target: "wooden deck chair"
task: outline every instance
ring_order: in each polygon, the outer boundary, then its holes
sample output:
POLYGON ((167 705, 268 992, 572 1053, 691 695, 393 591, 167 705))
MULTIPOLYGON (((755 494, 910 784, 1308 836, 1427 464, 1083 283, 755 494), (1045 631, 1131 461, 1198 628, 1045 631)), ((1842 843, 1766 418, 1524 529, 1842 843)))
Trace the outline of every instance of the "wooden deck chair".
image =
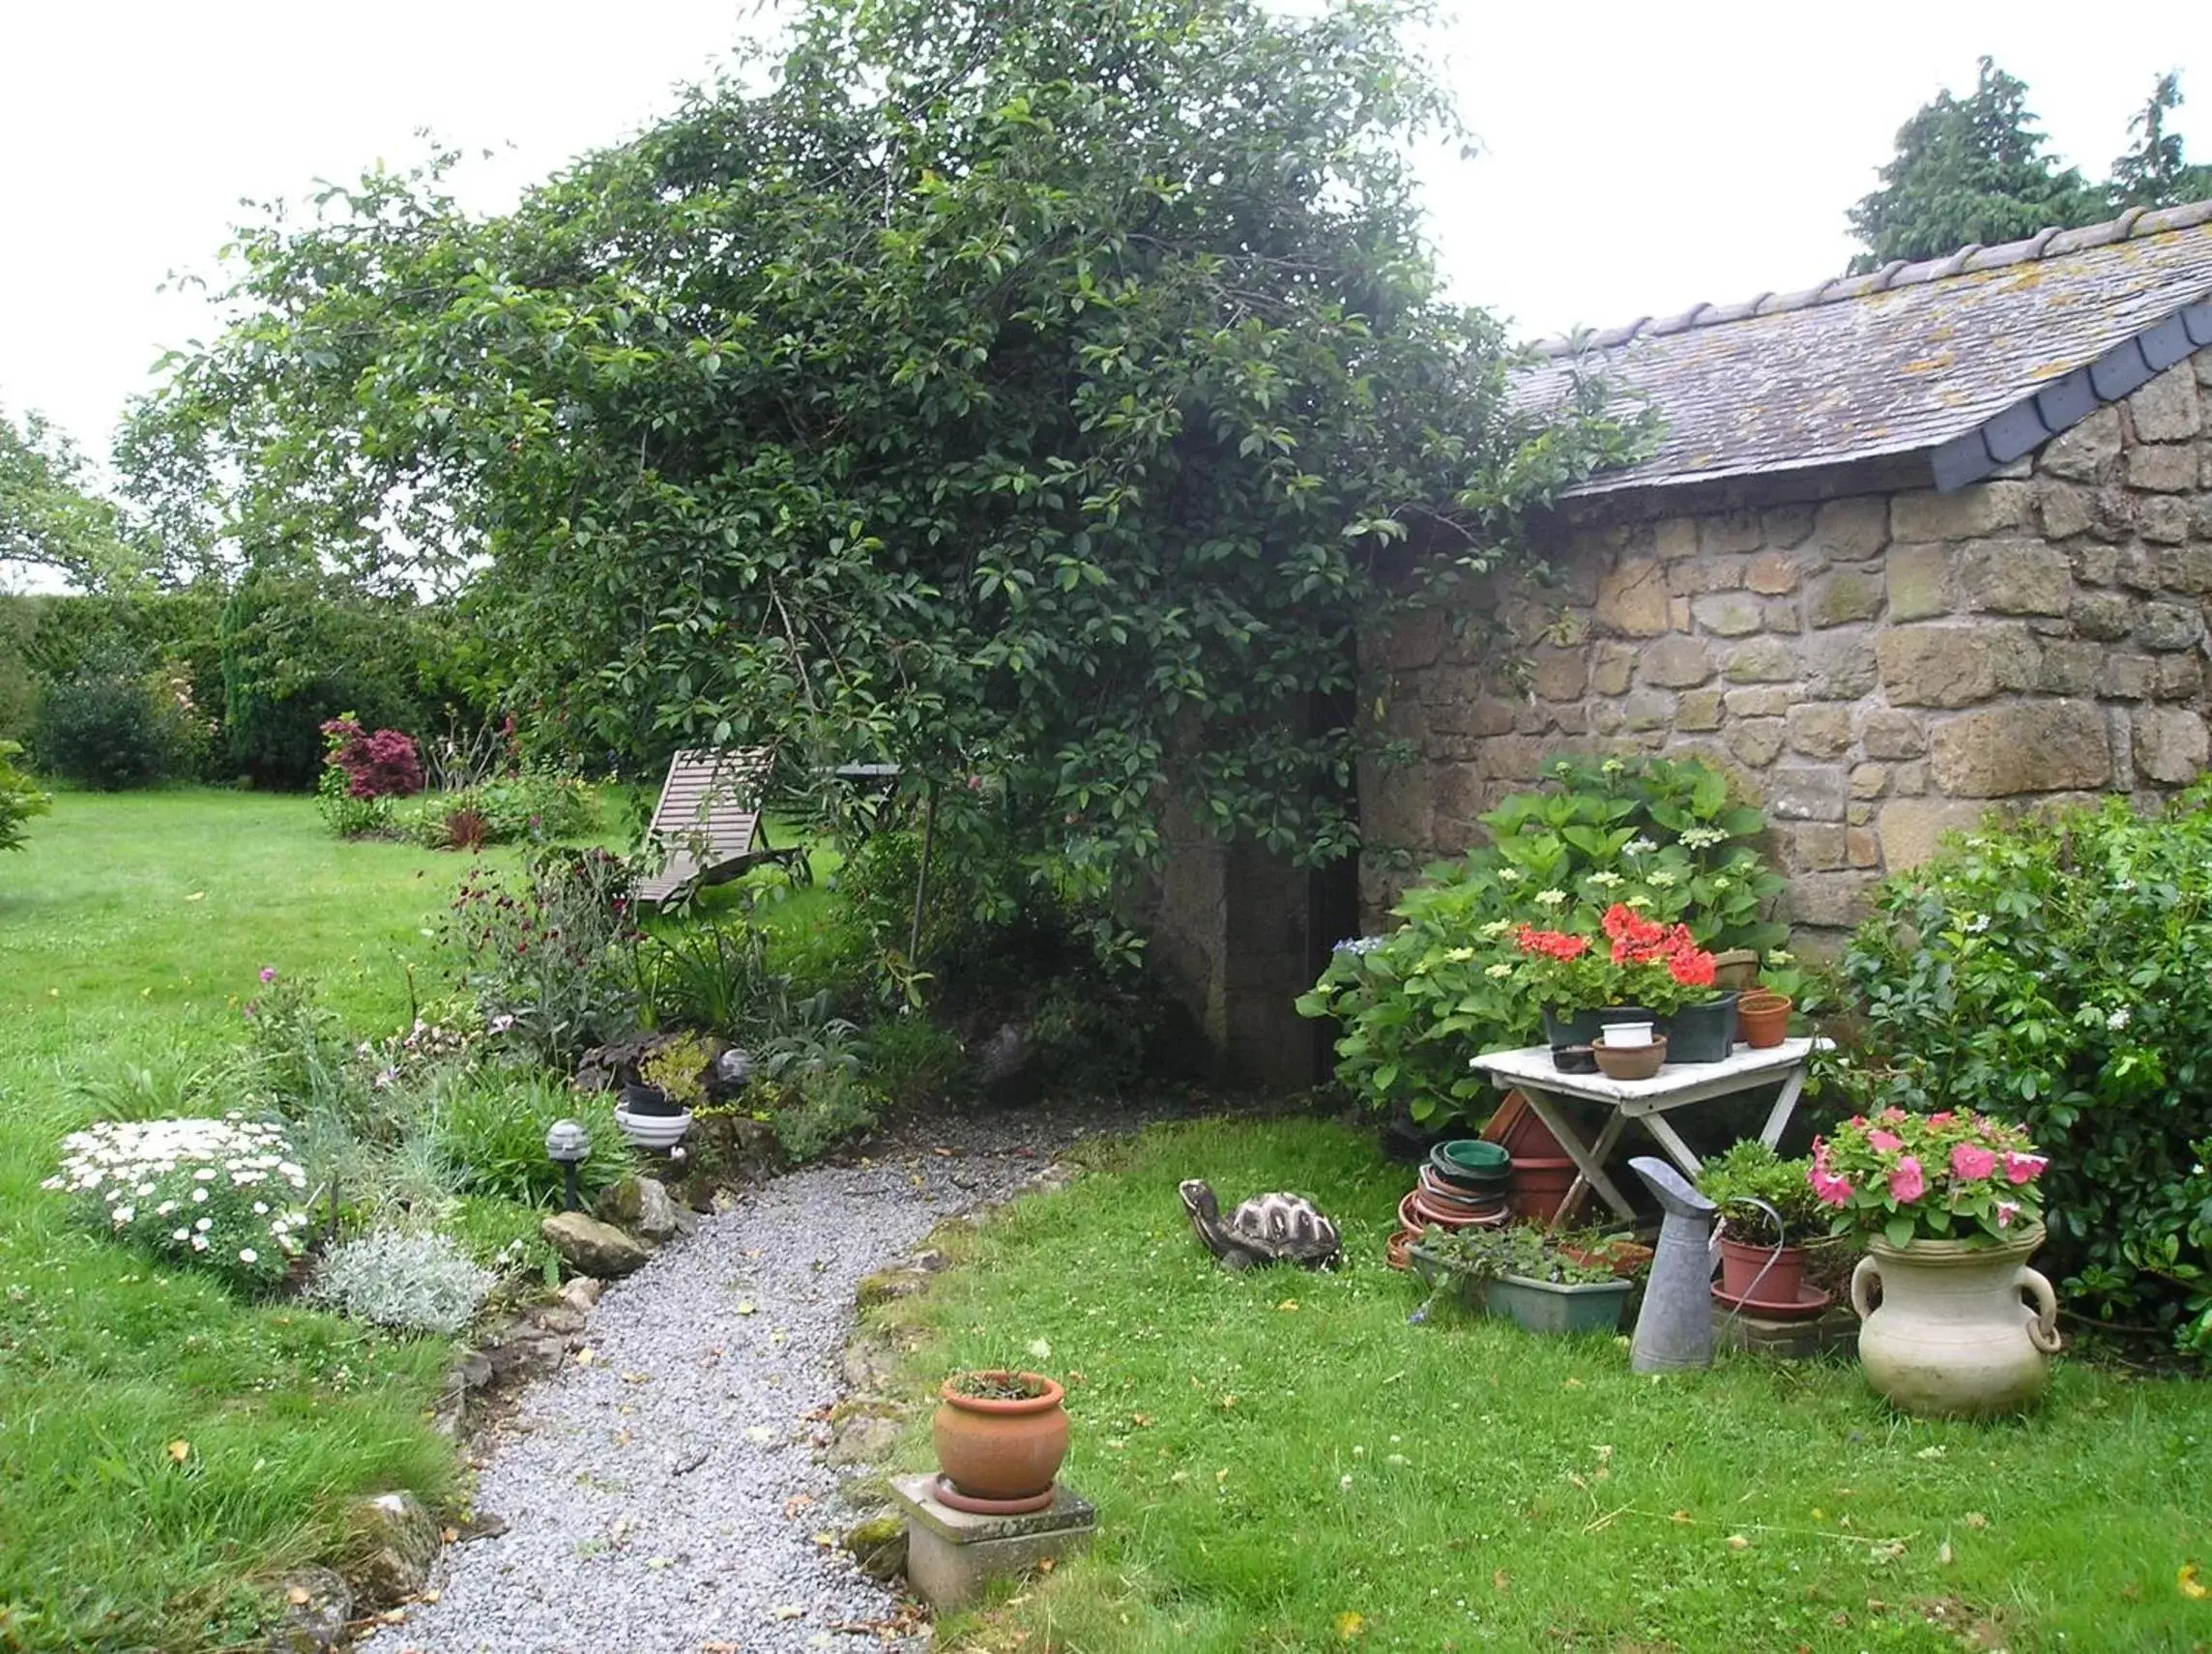
POLYGON ((757 862, 789 855, 770 848, 758 807, 769 757, 760 749, 684 750, 674 753, 647 835, 665 856, 659 872, 640 879, 634 894, 641 903, 661 904, 707 885, 729 879, 757 862))

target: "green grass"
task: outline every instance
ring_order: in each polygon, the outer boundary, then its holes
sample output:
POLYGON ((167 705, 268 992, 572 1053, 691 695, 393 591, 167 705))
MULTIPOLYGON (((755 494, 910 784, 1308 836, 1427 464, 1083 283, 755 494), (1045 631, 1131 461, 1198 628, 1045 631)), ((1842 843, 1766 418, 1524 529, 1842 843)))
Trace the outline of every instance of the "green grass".
MULTIPOLYGON (((1906 1422, 1886 1410, 1849 1365, 1803 1367, 1727 1355, 1710 1374, 1633 1377, 1620 1341, 1535 1339, 1500 1322, 1445 1318, 1410 1326, 1419 1288, 1379 1262, 1405 1176, 1345 1129, 1299 1122, 1164 1127, 1095 1154, 1100 1169, 1061 1195, 1029 1200, 980 1233, 932 1295, 881 1311, 933 1330, 914 1377, 1018 1358, 1066 1377, 1076 1436, 1066 1474, 1102 1514, 1095 1551, 947 1635, 957 1646, 1107 1654, 1225 1654, 1254 1650, 1717 1650, 2199 1649, 2212 1639, 2212 1601, 2189 1598, 2176 1574, 2191 1559, 2212 1567, 2212 1389, 2181 1378, 2143 1381, 2064 1361, 2047 1408, 2028 1420, 1987 1425, 1906 1422), (1181 1216, 1176 1182, 1206 1174, 1229 1201, 1277 1186, 1307 1191, 1345 1225, 1351 1266, 1340 1274, 1226 1274, 1200 1251, 1181 1216), (1039 1338, 1050 1359, 1021 1356, 1039 1338)), ((917 1423, 911 1461, 927 1463, 926 1429, 917 1423)))
POLYGON ((406 1015, 410 960, 425 995, 437 987, 425 931, 441 917, 464 859, 392 844, 334 842, 307 799, 186 790, 117 796, 60 795, 24 854, 0 858, 0 1648, 187 1650, 230 1641, 251 1623, 250 1586, 270 1569, 327 1550, 347 1495, 399 1486, 438 1495, 451 1484, 452 1454, 423 1419, 448 1353, 440 1341, 396 1341, 292 1304, 247 1305, 200 1274, 174 1270, 67 1226, 60 1199, 41 1190, 63 1134, 102 1115, 220 1106, 205 1085, 242 1042, 239 1005, 264 965, 313 975, 350 1025, 366 1032, 396 1028, 406 1015))

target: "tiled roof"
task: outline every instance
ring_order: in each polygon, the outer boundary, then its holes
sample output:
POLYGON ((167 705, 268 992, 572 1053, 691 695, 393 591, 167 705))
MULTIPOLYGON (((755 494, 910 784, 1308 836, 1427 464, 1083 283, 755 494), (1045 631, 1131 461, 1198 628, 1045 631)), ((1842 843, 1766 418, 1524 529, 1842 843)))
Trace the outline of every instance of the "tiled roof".
POLYGON ((2212 339, 2212 201, 2152 212, 2136 210, 2106 223, 1953 254, 1728 306, 1702 305, 1682 314, 1537 346, 1544 360, 1516 385, 1521 398, 1543 402, 1559 394, 1570 358, 1586 352, 1652 401, 1667 425, 1656 451, 1636 465, 1590 479, 1577 495, 1690 483, 1930 450, 1932 480, 1947 488, 1974 481, 2212 339))

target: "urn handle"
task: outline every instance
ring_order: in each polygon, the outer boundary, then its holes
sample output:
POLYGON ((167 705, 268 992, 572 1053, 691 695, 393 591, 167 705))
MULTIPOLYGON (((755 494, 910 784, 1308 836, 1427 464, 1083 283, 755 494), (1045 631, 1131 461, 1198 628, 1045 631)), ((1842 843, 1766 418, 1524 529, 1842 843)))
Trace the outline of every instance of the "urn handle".
POLYGON ((2056 1326, 2057 1309, 2054 1292, 2048 1279, 2034 1268, 2023 1265, 2020 1272, 2019 1284, 2034 1300, 2036 1314, 2025 1329, 2038 1349, 2048 1353, 2058 1352, 2062 1342, 2056 1326))
POLYGON ((1852 1308, 1862 1320, 1872 1316, 1875 1307, 1869 1288, 1879 1281, 1879 1268, 1874 1257, 1869 1255, 1861 1257, 1853 1271, 1849 1284, 1852 1308))

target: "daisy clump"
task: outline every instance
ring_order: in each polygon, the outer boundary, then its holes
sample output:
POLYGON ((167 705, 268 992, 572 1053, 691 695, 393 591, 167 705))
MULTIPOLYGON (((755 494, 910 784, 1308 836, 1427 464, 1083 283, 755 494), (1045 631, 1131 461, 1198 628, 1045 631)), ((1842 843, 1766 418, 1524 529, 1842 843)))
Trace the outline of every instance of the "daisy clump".
POLYGON ((60 1171, 42 1185, 71 1198, 83 1221, 115 1238, 133 1240, 175 1261, 202 1265, 247 1288, 267 1288, 282 1280, 305 1244, 309 1221, 301 1204, 307 1178, 280 1126, 233 1115, 220 1118, 174 1118, 96 1124, 64 1139, 60 1171))

